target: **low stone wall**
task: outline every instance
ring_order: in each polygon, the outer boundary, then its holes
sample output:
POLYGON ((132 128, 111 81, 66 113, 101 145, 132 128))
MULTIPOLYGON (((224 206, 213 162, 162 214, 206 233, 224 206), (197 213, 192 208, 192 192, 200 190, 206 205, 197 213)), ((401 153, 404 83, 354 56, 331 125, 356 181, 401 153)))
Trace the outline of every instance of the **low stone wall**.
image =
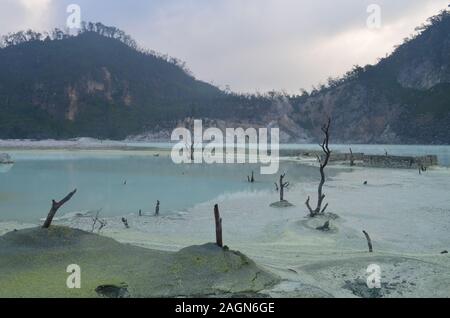
MULTIPOLYGON (((349 153, 332 153, 330 158, 330 162, 344 162, 350 164, 351 155, 353 156, 353 160, 356 166, 370 167, 389 168, 412 169, 426 168, 438 165, 438 160, 437 156, 433 155, 421 156, 417 157, 411 156, 403 156, 381 155, 367 155, 363 153, 353 153, 353 155, 349 153)), ((323 158, 323 154, 321 157, 323 158)))
POLYGON ((395 156, 387 155, 389 156, 375 155, 365 155, 363 159, 363 166, 370 167, 396 168, 409 169, 419 169, 420 167, 429 168, 427 167, 438 165, 438 161, 437 156, 431 156, 433 155, 419 157, 405 156, 395 156))
MULTIPOLYGON (((350 162, 351 157, 352 155, 349 153, 332 153, 330 157, 330 160, 331 162, 336 161, 346 161, 350 162)), ((355 161, 361 161, 363 160, 365 156, 364 153, 353 153, 353 159, 355 161)))

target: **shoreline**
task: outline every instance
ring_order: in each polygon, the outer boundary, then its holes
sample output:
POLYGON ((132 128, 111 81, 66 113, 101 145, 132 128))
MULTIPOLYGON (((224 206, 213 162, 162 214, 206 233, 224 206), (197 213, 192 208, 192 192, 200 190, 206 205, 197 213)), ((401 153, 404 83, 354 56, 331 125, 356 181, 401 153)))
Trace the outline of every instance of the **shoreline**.
MULTIPOLYGON (((108 225, 100 234, 120 242, 153 250, 174 252, 191 245, 197 245, 209 241, 214 237, 212 211, 213 203, 219 203, 224 221, 224 243, 232 248, 243 252, 265 269, 281 277, 282 283, 265 292, 273 297, 306 297, 310 295, 328 297, 372 297, 361 282, 367 275, 365 271, 370 264, 375 263, 381 266, 385 284, 383 297, 449 297, 450 291, 450 269, 447 255, 440 255, 441 251, 450 249, 450 239, 448 235, 450 216, 447 212, 450 201, 445 194, 450 188, 448 181, 450 170, 446 168, 432 169, 421 177, 415 171, 375 168, 346 167, 337 165, 332 168, 341 168, 340 172, 329 180, 325 188, 331 210, 341 217, 332 224, 338 229, 336 233, 323 233, 313 230, 320 220, 312 222, 306 216, 304 197, 317 191, 315 182, 299 183, 285 195, 295 206, 291 208, 278 210, 269 208, 269 204, 276 199, 276 194, 264 192, 225 195, 196 205, 182 214, 161 217, 126 215, 131 228, 126 230, 118 217, 107 218, 108 225), (367 253, 367 244, 361 232, 364 228, 370 233, 374 242, 375 253, 367 253), (384 204, 379 200, 386 200, 390 193, 397 194, 384 204), (425 198, 434 204, 426 208, 425 198), (363 180, 369 180, 367 187, 362 184, 363 180), (406 207, 404 199, 411 201, 406 207), (242 218, 247 220, 243 225, 242 218)), ((63 220, 55 220, 55 224, 88 230, 92 224, 90 218, 75 218, 63 220)), ((5 232, 5 225, 0 222, 0 235, 5 232)), ((7 228, 12 229, 18 223, 10 222, 7 228)))
MULTIPOLYGON (((172 151, 172 147, 177 143, 159 141, 153 142, 115 141, 107 140, 103 141, 89 138, 81 138, 72 140, 0 140, 0 153, 7 153, 9 152, 21 154, 36 152, 48 153, 87 154, 133 155, 170 156, 172 151)), ((370 145, 358 144, 352 145, 332 144, 333 154, 339 157, 348 157, 349 148, 353 148, 353 152, 357 155, 363 154, 370 159, 370 165, 364 166, 368 168, 373 164, 371 160, 380 161, 388 152, 390 160, 386 160, 386 163, 381 162, 380 165, 393 164, 393 166, 388 168, 396 169, 395 165, 407 159, 420 159, 426 157, 433 157, 437 158, 437 167, 450 168, 450 146, 446 145, 388 145, 374 144, 370 145)), ((279 155, 279 160, 299 160, 303 162, 315 161, 316 153, 321 153, 320 146, 313 144, 280 144, 279 155)), ((341 166, 344 161, 336 160, 332 164, 341 166)), ((361 158, 355 158, 355 160, 360 166, 361 158)), ((237 148, 242 148, 242 145, 237 145, 237 148)), ((225 148, 224 154, 228 153, 225 148)))

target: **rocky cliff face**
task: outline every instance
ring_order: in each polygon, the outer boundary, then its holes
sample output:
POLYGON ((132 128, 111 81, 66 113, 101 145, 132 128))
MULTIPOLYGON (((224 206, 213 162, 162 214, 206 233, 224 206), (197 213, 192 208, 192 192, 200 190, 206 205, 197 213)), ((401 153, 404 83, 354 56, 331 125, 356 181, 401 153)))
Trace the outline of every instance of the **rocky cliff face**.
POLYGON ((399 46, 392 55, 382 60, 376 66, 356 67, 343 78, 334 82, 328 87, 302 98, 295 98, 290 101, 297 111, 293 111, 291 117, 302 127, 307 128, 315 140, 321 137, 320 127, 326 116, 333 117, 333 142, 373 143, 429 143, 433 144, 450 143, 450 14, 443 11, 440 15, 430 18, 429 24, 421 27, 418 35, 399 46))

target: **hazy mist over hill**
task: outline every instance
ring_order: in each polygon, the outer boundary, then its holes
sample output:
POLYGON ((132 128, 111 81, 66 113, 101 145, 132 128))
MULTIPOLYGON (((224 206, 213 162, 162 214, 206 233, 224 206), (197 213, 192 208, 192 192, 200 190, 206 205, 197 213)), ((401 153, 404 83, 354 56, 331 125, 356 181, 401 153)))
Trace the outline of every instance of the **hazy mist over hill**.
MULTIPOLYGON (((343 76, 334 76, 330 67, 327 84, 318 84, 311 90, 293 94, 272 91, 264 94, 241 94, 209 84, 191 70, 191 66, 177 58, 147 48, 120 29, 100 23, 85 23, 79 35, 68 34, 59 28, 49 32, 16 32, 4 37, 0 57, 0 108, 2 112, 0 138, 55 138, 60 139, 84 136, 99 138, 120 139, 138 135, 143 139, 169 139, 172 128, 186 125, 190 118, 203 118, 207 125, 223 128, 233 126, 280 127, 282 142, 316 142, 320 136, 320 128, 325 116, 331 116, 335 122, 334 135, 335 142, 376 143, 414 143, 436 144, 449 143, 450 117, 448 109, 450 79, 449 12, 444 10, 417 28, 414 34, 407 38, 390 54, 373 65, 357 66, 358 58, 343 76)), ((329 63, 340 59, 339 51, 324 49, 318 53, 328 55, 329 63)), ((236 70, 236 79, 247 74, 242 70, 236 70)), ((319 75, 323 63, 313 64, 319 75)), ((254 54, 256 66, 259 54, 254 54)), ((347 50, 348 56, 352 56, 352 50, 347 50)))

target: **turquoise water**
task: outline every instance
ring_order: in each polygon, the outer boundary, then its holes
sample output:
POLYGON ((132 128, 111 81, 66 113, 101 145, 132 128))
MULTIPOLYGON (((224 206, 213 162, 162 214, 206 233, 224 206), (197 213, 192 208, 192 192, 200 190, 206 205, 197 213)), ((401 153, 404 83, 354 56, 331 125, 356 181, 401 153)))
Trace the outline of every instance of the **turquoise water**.
MULTIPOLYGON (((277 176, 259 176, 259 165, 174 165, 169 157, 154 157, 125 151, 112 153, 97 151, 93 153, 82 151, 77 152, 57 151, 26 151, 24 152, 10 152, 16 163, 9 169, 0 174, 0 221, 36 221, 47 215, 52 199, 59 200, 75 188, 79 189, 76 195, 65 207, 62 213, 102 209, 102 215, 107 216, 126 215, 130 213, 137 213, 140 209, 145 213, 153 213, 156 201, 161 200, 161 214, 181 212, 199 203, 211 200, 223 194, 246 191, 273 191, 277 176), (257 182, 253 184, 247 183, 247 177, 254 169, 257 182)), ((300 180, 304 181, 317 179, 317 169, 292 163, 283 163, 280 171, 286 171, 290 182, 294 184, 300 180)))
MULTIPOLYGON (((161 214, 168 214, 182 212, 200 203, 214 199, 221 195, 241 192, 274 191, 274 183, 279 177, 274 175, 260 176, 258 165, 174 165, 169 157, 155 157, 132 151, 74 151, 54 150, 50 151, 31 150, 23 151, 9 152, 15 161, 13 166, 0 166, 0 221, 19 221, 34 222, 46 216, 50 207, 51 199, 60 199, 75 188, 79 191, 64 209, 63 213, 78 211, 82 212, 101 209, 104 216, 126 215, 141 210, 145 213, 153 213, 156 201, 161 200, 161 214), (247 183, 247 176, 255 171, 257 183, 252 184, 247 183)), ((442 165, 450 166, 450 146, 396 146, 374 145, 351 145, 353 151, 371 154, 382 154, 386 151, 393 155, 415 155, 436 154, 442 165)), ((280 172, 287 172, 287 178, 294 187, 297 182, 317 181, 318 173, 316 168, 285 162, 280 166, 280 172)), ((317 145, 282 145, 280 149, 318 149, 317 145)), ((348 151, 349 145, 332 145, 333 151, 348 151)), ((140 147, 154 146, 168 148, 171 144, 139 144, 140 147)), ((329 170, 329 175, 335 173, 329 170)))

